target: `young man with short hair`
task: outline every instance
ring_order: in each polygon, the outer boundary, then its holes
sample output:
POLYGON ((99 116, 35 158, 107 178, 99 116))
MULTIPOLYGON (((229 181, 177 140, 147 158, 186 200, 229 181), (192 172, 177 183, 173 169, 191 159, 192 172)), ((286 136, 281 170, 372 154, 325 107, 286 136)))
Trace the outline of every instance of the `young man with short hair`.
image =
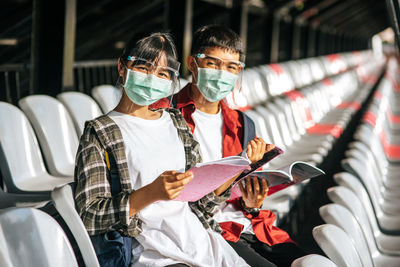
MULTIPOLYGON (((179 93, 173 96, 172 105, 181 111, 183 116, 190 127, 195 138, 200 144, 200 152, 204 162, 216 160, 224 157, 238 155, 246 148, 246 154, 251 161, 257 160, 254 156, 270 149, 261 138, 255 138, 247 144, 243 144, 243 139, 249 126, 255 128, 253 123, 245 123, 249 118, 243 113, 229 108, 223 100, 237 85, 244 68, 244 57, 240 37, 231 30, 225 27, 216 25, 209 25, 200 28, 194 33, 191 54, 187 59, 187 65, 192 74, 192 83, 187 84, 179 93)), ((275 216, 270 210, 260 210, 269 188, 266 183, 259 184, 257 179, 248 178, 245 186, 241 186, 242 197, 225 202, 214 216, 219 223, 223 230, 222 235, 243 259, 251 266, 289 266, 293 260, 306 254, 290 239, 286 232, 274 226, 275 216)), ((217 195, 231 189, 233 180, 232 179, 218 189, 217 195)), ((164 106, 170 102, 165 99, 153 107, 159 107, 164 106)))

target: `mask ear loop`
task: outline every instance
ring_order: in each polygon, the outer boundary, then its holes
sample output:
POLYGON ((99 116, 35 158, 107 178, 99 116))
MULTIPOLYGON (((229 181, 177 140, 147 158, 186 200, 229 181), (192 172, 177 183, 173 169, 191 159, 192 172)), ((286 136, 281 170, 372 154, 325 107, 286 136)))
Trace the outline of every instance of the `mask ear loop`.
MULTIPOLYGON (((115 87, 119 90, 115 90, 113 94, 113 97, 118 100, 117 102, 119 103, 123 95, 124 90, 124 85, 127 79, 127 75, 129 74, 129 70, 124 60, 121 59, 121 62, 124 68, 126 69, 125 82, 123 82, 124 80, 122 76, 118 75, 117 81, 115 83, 115 87)), ((130 60, 130 58, 132 57, 128 56, 128 60, 130 60)))
POLYGON ((198 58, 200 54, 196 54, 198 55, 193 56, 197 71, 196 76, 192 72, 192 86, 196 86, 197 89, 201 95, 201 98, 197 100, 199 100, 200 104, 207 104, 205 103, 209 102, 204 96, 201 91, 198 84, 199 80, 198 81, 199 73, 199 67, 197 62, 197 58, 198 58), (195 83, 194 81, 193 79, 195 79, 195 83))
MULTIPOLYGON (((125 77, 125 83, 123 77, 119 75, 118 74, 118 78, 116 82, 116 87, 120 89, 123 89, 128 75, 130 70, 127 65, 125 61, 121 60, 121 62, 126 71, 125 77)), ((132 56, 128 56, 127 59, 129 61, 130 61, 134 58, 132 56)))

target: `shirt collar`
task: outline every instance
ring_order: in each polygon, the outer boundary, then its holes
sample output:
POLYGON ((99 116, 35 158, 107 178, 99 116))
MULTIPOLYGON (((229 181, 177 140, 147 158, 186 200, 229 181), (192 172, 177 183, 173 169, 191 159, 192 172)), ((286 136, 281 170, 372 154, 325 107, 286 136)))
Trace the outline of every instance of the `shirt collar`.
POLYGON ((190 105, 194 105, 195 104, 192 97, 190 93, 191 91, 191 89, 192 83, 188 83, 184 88, 182 88, 180 92, 176 95, 177 97, 176 108, 179 109, 183 108, 190 105))
MULTIPOLYGON (((177 95, 177 101, 176 108, 179 109, 183 108, 189 105, 195 105, 194 101, 191 95, 191 89, 192 83, 188 83, 177 95)), ((231 119, 232 112, 236 112, 228 107, 228 106, 223 99, 219 103, 223 114, 229 116, 231 119)))

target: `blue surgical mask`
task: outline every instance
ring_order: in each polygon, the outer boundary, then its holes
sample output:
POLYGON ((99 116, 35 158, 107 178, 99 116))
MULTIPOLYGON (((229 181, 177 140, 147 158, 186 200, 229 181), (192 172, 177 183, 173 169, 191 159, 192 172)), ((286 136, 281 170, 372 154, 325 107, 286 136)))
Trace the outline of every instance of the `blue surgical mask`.
POLYGON ((226 71, 206 68, 198 68, 197 85, 202 94, 208 101, 212 102, 216 102, 226 97, 229 93, 233 91, 235 85, 238 78, 238 75, 230 73, 226 71))
POLYGON ((171 92, 172 84, 172 80, 163 79, 151 74, 147 74, 140 72, 127 69, 127 75, 126 80, 124 86, 125 91, 130 100, 138 105, 144 106, 152 104, 158 100, 168 96, 171 92))

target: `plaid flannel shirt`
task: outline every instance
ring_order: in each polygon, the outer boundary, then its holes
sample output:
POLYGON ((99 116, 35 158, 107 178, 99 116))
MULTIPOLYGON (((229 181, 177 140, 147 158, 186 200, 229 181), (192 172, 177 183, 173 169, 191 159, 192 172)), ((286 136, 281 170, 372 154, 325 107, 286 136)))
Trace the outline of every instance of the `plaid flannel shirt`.
MULTIPOLYGON (((129 218, 129 196, 134 190, 132 189, 126 156, 124 143, 120 129, 110 117, 103 115, 93 120, 86 122, 84 133, 81 137, 76 159, 75 174, 76 189, 75 194, 75 199, 77 210, 89 234, 94 235, 104 233, 111 230, 117 230, 128 236, 134 237, 141 232, 141 222, 137 214, 129 218), (105 150, 115 159, 116 168, 120 178, 121 190, 119 194, 112 196, 110 182, 110 173, 107 167, 105 157, 105 150)), ((231 187, 218 197, 212 192, 196 202, 189 203, 192 210, 198 217, 206 229, 210 228, 218 232, 222 232, 220 226, 212 217, 217 210, 219 205, 228 199, 231 192, 231 187)), ((199 143, 195 141, 189 128, 179 111, 175 109, 166 109, 172 120, 184 145, 186 164, 185 170, 192 168, 197 163, 202 161, 199 152, 199 143)))

